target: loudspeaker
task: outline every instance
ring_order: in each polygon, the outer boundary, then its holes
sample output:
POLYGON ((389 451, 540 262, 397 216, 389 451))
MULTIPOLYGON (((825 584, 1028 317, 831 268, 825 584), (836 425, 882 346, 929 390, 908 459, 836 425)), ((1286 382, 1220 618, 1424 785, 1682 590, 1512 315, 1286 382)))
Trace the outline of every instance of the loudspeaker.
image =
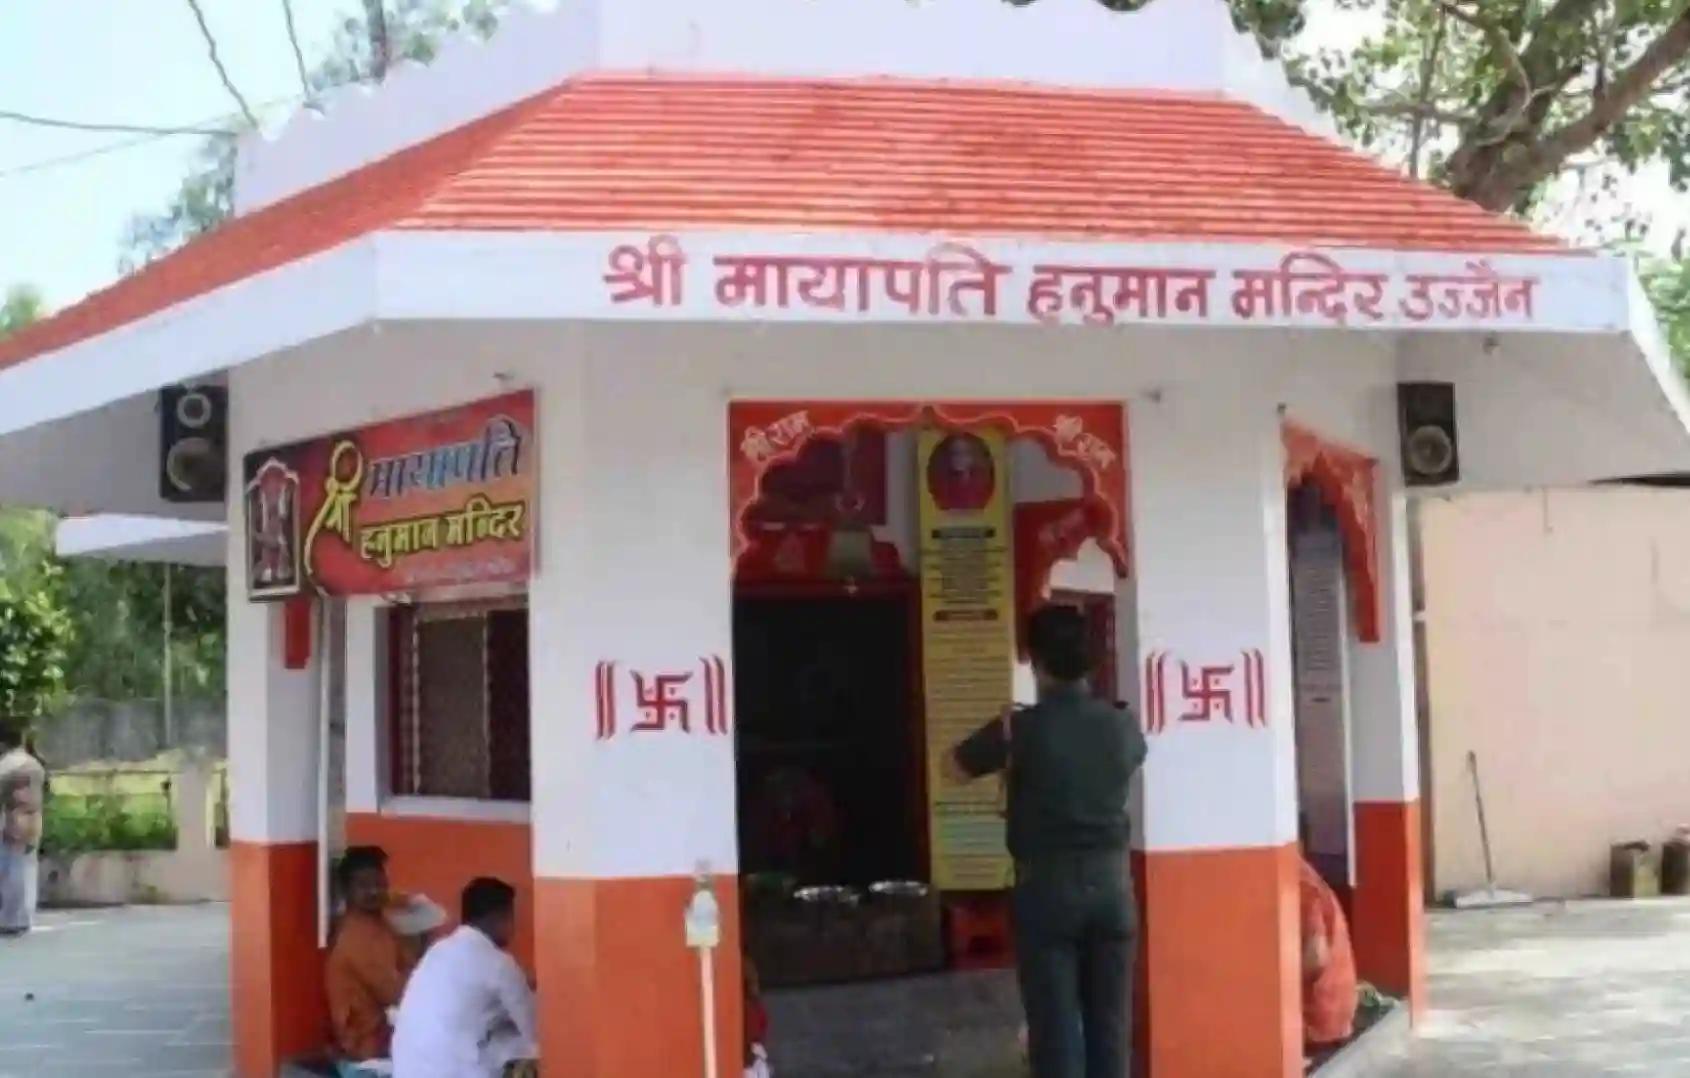
POLYGON ((1439 382, 1420 382, 1398 384, 1398 406, 1402 464, 1405 483, 1409 486, 1440 486, 1458 482, 1460 475, 1454 384, 1439 382))
POLYGON ((160 469, 160 494, 165 501, 177 503, 221 503, 226 493, 227 415, 227 394, 225 388, 214 386, 166 387, 160 391, 159 406, 161 418, 160 469))

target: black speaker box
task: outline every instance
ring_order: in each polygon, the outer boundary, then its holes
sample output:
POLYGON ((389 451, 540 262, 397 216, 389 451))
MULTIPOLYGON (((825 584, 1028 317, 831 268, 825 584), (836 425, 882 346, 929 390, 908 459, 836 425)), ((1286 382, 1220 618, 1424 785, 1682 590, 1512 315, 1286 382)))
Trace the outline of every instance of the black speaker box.
POLYGON ((1416 382, 1398 384, 1398 406, 1402 464, 1405 483, 1412 487, 1441 486, 1455 483, 1461 478, 1454 385, 1441 382, 1416 382))
POLYGON ((226 490, 228 419, 226 389, 216 386, 167 387, 160 391, 161 436, 159 466, 161 498, 172 503, 215 503, 224 500, 226 490))

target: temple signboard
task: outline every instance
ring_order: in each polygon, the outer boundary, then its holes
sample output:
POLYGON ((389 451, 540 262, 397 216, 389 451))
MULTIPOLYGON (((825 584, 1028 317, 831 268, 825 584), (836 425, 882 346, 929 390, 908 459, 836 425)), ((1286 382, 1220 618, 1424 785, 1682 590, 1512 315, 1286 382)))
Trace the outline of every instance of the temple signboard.
POLYGON ((1534 265, 1504 256, 1409 256, 1316 249, 1271 250, 1132 248, 1101 260, 1080 250, 1029 252, 1023 245, 944 243, 917 248, 803 241, 767 239, 757 246, 734 247, 728 239, 658 235, 613 245, 601 269, 603 313, 751 319, 968 321, 1101 327, 1132 324, 1329 327, 1394 329, 1540 327, 1542 313, 1555 304, 1534 265))
POLYGON ((535 490, 534 399, 528 391, 427 414, 409 417, 323 438, 249 453, 244 466, 248 595, 255 600, 278 600, 309 593, 339 596, 404 593, 436 588, 526 581, 532 569, 535 490))
POLYGON ((942 891, 997 891, 1013 883, 1013 865, 1008 855, 999 783, 949 781, 938 764, 956 745, 1012 703, 1015 644, 1010 477, 1007 439, 1000 430, 928 427, 920 432, 919 447, 923 669, 929 786, 931 880, 942 891))

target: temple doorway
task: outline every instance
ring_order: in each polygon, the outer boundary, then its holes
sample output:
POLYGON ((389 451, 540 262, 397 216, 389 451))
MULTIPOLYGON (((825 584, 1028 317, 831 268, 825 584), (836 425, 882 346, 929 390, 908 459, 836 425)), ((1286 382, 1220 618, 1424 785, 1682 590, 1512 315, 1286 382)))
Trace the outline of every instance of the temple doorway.
POLYGON ((1022 653, 1021 619, 1038 603, 1057 600, 1083 609, 1094 629, 1101 666, 1094 689, 1114 700, 1120 694, 1117 593, 1126 564, 1124 421, 1120 405, 755 404, 733 405, 730 422, 735 528, 734 646, 737 786, 745 948, 768 996, 770 1052, 777 1072, 901 1073, 941 1064, 968 1072, 1014 1064, 1021 1015, 1006 897, 1011 878, 996 780, 981 780, 966 791, 935 789, 934 760, 1010 702, 1033 702, 1032 679, 1022 653))

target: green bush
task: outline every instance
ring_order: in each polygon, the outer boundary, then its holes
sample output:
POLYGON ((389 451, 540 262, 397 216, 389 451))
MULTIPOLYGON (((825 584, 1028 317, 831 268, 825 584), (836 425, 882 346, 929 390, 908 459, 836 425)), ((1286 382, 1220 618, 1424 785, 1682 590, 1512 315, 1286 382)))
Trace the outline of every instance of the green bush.
POLYGON ((112 795, 93 795, 85 797, 57 796, 49 799, 43 821, 42 852, 49 855, 68 856, 97 851, 137 851, 172 850, 176 848, 177 834, 175 823, 167 808, 134 808, 126 804, 124 798, 112 795))

